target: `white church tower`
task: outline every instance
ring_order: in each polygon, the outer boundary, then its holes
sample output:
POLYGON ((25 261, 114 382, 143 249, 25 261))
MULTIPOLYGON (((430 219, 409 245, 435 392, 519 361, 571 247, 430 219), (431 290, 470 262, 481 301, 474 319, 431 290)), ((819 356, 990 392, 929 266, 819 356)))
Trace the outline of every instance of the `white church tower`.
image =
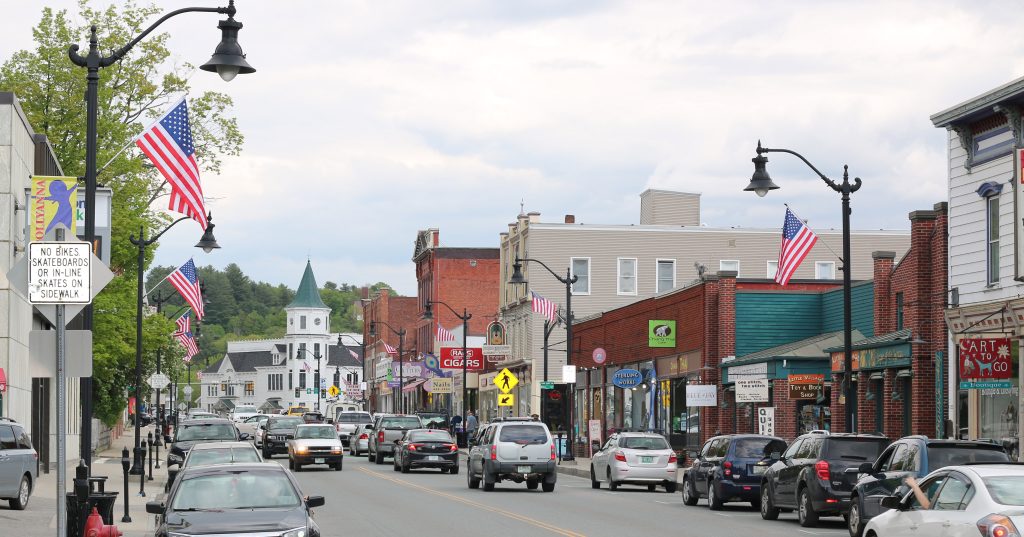
MULTIPOLYGON (((287 346, 288 386, 289 406, 303 405, 312 410, 317 406, 320 387, 315 384, 319 358, 320 377, 326 379, 329 386, 331 377, 328 371, 328 347, 330 343, 330 319, 331 309, 322 301, 310 262, 308 261, 294 299, 285 309, 287 320, 285 340, 287 346)), ((320 400, 322 412, 325 404, 324 400, 320 400)))

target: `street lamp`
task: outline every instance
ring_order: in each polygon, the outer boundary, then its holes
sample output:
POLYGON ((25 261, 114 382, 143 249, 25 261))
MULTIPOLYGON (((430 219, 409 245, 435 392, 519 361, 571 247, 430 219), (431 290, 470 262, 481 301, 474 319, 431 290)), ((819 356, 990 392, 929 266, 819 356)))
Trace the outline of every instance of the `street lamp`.
MULTIPOLYGON (((68 53, 70 60, 77 66, 87 68, 87 89, 85 97, 87 109, 87 130, 86 135, 84 233, 86 242, 95 246, 95 215, 97 182, 98 94, 99 70, 116 64, 139 42, 165 21, 177 15, 190 12, 218 13, 228 15, 228 19, 221 21, 218 26, 222 32, 222 39, 210 60, 200 68, 207 70, 216 70, 224 80, 231 80, 238 73, 251 73, 256 70, 248 65, 237 41, 237 34, 242 25, 233 18, 236 12, 233 0, 229 0, 228 7, 209 8, 205 7, 188 7, 172 11, 163 16, 124 46, 105 57, 101 56, 95 24, 90 28, 89 50, 85 56, 79 54, 79 44, 70 45, 68 53)), ((83 396, 80 443, 81 458, 91 465, 92 377, 81 377, 80 388, 83 396)), ((92 330, 92 305, 87 305, 83 314, 83 329, 92 330)))
MULTIPOLYGON (((517 255, 513 267, 513 273, 509 281, 510 284, 526 284, 527 281, 522 271, 522 267, 525 262, 536 262, 543 267, 560 282, 565 285, 566 293, 566 310, 565 314, 566 334, 566 365, 572 365, 573 341, 573 315, 571 307, 572 285, 579 277, 572 274, 571 267, 567 268, 565 277, 560 276, 539 259, 521 258, 517 255)), ((568 438, 568 452, 562 460, 574 460, 573 447, 575 435, 574 415, 575 394, 570 390, 568 407, 569 411, 568 428, 567 434, 568 438)))
POLYGON ((773 183, 766 169, 767 158, 762 154, 772 152, 787 153, 796 156, 812 170, 832 189, 841 194, 842 204, 843 250, 843 291, 844 337, 845 407, 845 418, 847 430, 851 432, 856 431, 855 421, 857 401, 853 384, 852 357, 851 282, 850 205, 850 194, 860 189, 862 182, 860 178, 855 178, 852 184, 849 179, 848 168, 845 164, 842 183, 837 183, 823 174, 804 157, 795 151, 784 149, 771 149, 762 147, 759 140, 753 160, 755 170, 750 182, 744 191, 752 191, 763 198, 768 191, 780 188, 773 183))
POLYGON ((399 366, 399 387, 398 400, 399 412, 403 414, 406 413, 404 393, 404 379, 403 368, 404 360, 403 360, 405 329, 403 328, 397 330, 387 323, 383 321, 371 321, 369 335, 375 338, 377 337, 376 328, 376 324, 381 324, 388 328, 393 333, 399 337, 399 346, 398 350, 399 366))
POLYGON ((427 300, 422 318, 426 320, 432 320, 433 316, 431 308, 431 304, 439 304, 444 306, 463 322, 462 347, 462 382, 463 386, 462 403, 462 424, 463 430, 469 432, 466 427, 467 407, 468 403, 467 368, 468 359, 467 352, 468 322, 472 316, 464 306, 462 315, 449 305, 442 301, 427 300))
MULTIPOLYGON (((190 220, 189 215, 176 220, 154 236, 148 239, 144 238, 144 230, 140 225, 140 232, 138 240, 134 235, 130 235, 129 239, 131 243, 137 246, 137 296, 136 329, 135 382, 136 412, 134 446, 134 461, 130 473, 134 475, 139 475, 144 471, 142 459, 144 451, 141 445, 141 438, 139 414, 139 403, 141 399, 142 371, 142 329, 143 307, 143 285, 145 253, 146 247, 154 243, 165 233, 177 224, 185 220, 190 220)), ((195 246, 208 251, 219 247, 208 228, 200 242, 195 246)))

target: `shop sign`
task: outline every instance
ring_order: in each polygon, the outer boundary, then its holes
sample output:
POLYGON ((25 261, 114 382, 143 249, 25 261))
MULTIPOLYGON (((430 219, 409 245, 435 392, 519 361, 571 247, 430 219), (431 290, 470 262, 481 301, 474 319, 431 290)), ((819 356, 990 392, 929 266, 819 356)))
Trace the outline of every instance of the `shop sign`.
POLYGON ((765 362, 748 364, 726 367, 728 381, 736 382, 739 379, 767 379, 768 364, 765 362))
POLYGON ((691 407, 708 407, 717 406, 717 386, 712 384, 707 385, 697 384, 687 384, 685 388, 686 398, 686 406, 691 407))
POLYGON ((961 380, 959 384, 959 389, 963 390, 980 389, 984 390, 991 389, 1007 389, 1012 387, 1012 382, 1007 380, 969 380, 967 381, 961 380))
MULTIPOLYGON (((854 371, 909 366, 911 362, 909 343, 887 347, 856 350, 852 351, 852 365, 854 371)), ((844 370, 844 351, 831 353, 832 371, 839 372, 844 370)))
POLYGON ((769 402, 769 381, 766 379, 739 379, 735 381, 736 403, 748 403, 769 402))
POLYGON ((789 398, 792 400, 816 400, 822 395, 824 386, 824 374, 791 374, 788 376, 789 392, 789 398))
POLYGON ((759 434, 769 436, 775 436, 774 429, 775 407, 762 407, 758 409, 758 426, 759 434))
POLYGON ((960 348, 960 362, 961 376, 962 380, 988 379, 1009 379, 1012 373, 1011 346, 1009 338, 986 338, 984 339, 962 339, 959 344, 960 348))
POLYGON ((479 375, 479 383, 478 383, 480 391, 486 391, 495 390, 496 388, 494 380, 497 375, 497 371, 493 373, 490 373, 479 375))
POLYGON ((613 373, 612 383, 619 388, 627 389, 634 388, 643 382, 643 375, 639 370, 633 369, 622 369, 613 373))
MULTIPOLYGON (((440 350, 440 367, 443 369, 463 369, 462 351, 462 347, 442 347, 440 350)), ((484 362, 482 358, 483 353, 481 348, 467 348, 466 351, 467 358, 466 363, 466 369, 471 370, 483 370, 484 366, 484 362)))
POLYGON ((390 369, 391 364, 391 360, 389 359, 386 360, 378 358, 374 365, 375 379, 380 379, 386 377, 390 369))
POLYGON ((487 345, 496 346, 503 346, 507 345, 506 336, 506 327, 502 322, 495 320, 490 323, 487 328, 487 345))
POLYGON ((592 356, 594 363, 599 365, 604 363, 607 357, 606 351, 602 348, 598 347, 592 352, 592 356))
POLYGON ((649 320, 649 348, 674 348, 676 345, 676 320, 649 320))
POLYGON ((427 392, 441 394, 452 393, 453 385, 453 378, 445 378, 435 377, 428 380, 425 386, 427 392))

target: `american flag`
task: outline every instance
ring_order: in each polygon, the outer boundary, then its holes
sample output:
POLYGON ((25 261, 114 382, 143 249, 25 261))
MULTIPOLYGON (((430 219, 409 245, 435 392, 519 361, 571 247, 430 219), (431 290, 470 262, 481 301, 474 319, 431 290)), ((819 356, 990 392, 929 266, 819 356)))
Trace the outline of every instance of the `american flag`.
POLYGON ((172 335, 177 336, 190 332, 190 312, 187 311, 177 319, 176 322, 178 328, 172 335))
POLYGON ((195 313, 197 320, 201 320, 203 315, 203 302, 196 268, 192 259, 189 259, 185 264, 170 274, 167 278, 190 306, 195 313))
POLYGON ((198 345, 191 331, 187 331, 180 334, 176 333, 176 337, 181 345, 185 348, 186 354, 186 363, 190 361, 192 357, 193 357, 199 353, 198 345))
POLYGON ((302 367, 304 371, 308 372, 311 371, 311 367, 309 363, 304 361, 302 367))
POLYGON ((817 240, 817 236, 787 208, 783 228, 781 249, 775 281, 782 285, 786 285, 795 271, 809 253, 817 240))
POLYGON ((398 353, 396 349, 385 342, 382 342, 384 346, 387 353, 393 355, 397 355, 398 353))
POLYGON ((437 324, 436 339, 438 341, 454 341, 455 337, 453 333, 446 329, 439 323, 437 324))
POLYGON ((352 350, 350 349, 348 349, 348 351, 353 359, 355 359, 361 361, 361 360, 358 354, 352 350))
POLYGON ((532 300, 532 312, 544 315, 551 323, 555 322, 558 306, 556 303, 544 298, 531 290, 532 300))
POLYGON ((136 138, 136 144, 162 174, 171 187, 169 209, 186 215, 197 221, 205 231, 208 225, 203 195, 185 97, 136 138))

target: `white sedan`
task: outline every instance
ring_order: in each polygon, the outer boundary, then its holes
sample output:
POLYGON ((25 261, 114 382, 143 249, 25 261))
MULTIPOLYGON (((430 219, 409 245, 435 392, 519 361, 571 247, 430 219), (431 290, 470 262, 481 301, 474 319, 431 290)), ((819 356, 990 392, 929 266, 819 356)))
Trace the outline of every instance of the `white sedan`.
POLYGON ((920 481, 919 486, 927 501, 921 503, 911 491, 898 496, 883 498, 882 505, 891 509, 870 520, 865 529, 865 537, 882 537, 916 535, 931 537, 979 537, 1010 537, 1022 535, 1017 528, 1024 528, 1024 466, 1003 463, 945 467, 931 473, 920 481))

